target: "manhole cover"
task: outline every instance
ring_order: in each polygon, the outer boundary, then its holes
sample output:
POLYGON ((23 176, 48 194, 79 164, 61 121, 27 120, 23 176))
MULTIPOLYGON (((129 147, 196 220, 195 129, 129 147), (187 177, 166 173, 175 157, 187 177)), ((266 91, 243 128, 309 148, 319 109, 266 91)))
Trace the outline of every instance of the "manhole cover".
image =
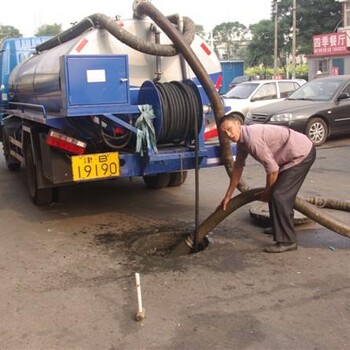
MULTIPOLYGON (((268 204, 267 203, 263 203, 258 205, 257 205, 249 209, 250 215, 253 219, 263 224, 269 225, 270 224, 270 220, 268 204)), ((313 221, 299 212, 295 210, 294 211, 294 225, 299 225, 311 222, 313 221)))

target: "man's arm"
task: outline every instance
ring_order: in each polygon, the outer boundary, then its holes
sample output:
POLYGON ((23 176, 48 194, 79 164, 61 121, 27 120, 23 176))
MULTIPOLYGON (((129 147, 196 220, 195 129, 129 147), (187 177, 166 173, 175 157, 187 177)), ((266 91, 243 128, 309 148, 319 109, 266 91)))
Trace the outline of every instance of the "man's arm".
POLYGON ((221 203, 222 208, 225 212, 228 203, 230 200, 239 182, 242 175, 243 170, 243 166, 237 166, 235 162, 229 185, 224 198, 221 203))
POLYGON ((261 197, 260 197, 262 201, 267 202, 270 200, 271 194, 272 189, 274 185, 277 180, 278 176, 278 172, 274 172, 272 173, 266 174, 266 185, 264 190, 261 194, 261 197))

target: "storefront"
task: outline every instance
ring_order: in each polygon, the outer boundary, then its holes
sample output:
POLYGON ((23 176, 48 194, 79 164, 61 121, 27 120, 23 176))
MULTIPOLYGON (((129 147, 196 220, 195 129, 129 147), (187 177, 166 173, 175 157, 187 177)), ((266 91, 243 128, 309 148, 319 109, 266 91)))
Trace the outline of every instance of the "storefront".
POLYGON ((308 76, 309 80, 322 76, 350 74, 350 51, 347 46, 347 32, 340 32, 330 33, 313 36, 313 54, 307 56, 308 62, 308 69, 309 71, 308 76))

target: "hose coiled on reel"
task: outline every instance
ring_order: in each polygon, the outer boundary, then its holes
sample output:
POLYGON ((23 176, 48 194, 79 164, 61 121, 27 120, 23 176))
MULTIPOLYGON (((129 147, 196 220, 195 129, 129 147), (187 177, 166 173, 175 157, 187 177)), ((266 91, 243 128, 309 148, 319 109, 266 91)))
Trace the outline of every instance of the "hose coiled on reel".
POLYGON ((191 87, 183 83, 176 81, 168 83, 157 83, 155 84, 160 96, 162 108, 162 126, 158 136, 158 143, 180 143, 184 141, 190 142, 195 138, 194 122, 194 118, 198 118, 198 124, 200 129, 202 116, 201 107, 197 96, 191 87))

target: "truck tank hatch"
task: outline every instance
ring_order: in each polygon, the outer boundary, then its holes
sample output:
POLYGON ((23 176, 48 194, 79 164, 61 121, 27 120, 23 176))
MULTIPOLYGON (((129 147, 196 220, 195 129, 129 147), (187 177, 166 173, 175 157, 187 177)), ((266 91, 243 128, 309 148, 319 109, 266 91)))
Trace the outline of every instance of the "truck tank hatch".
POLYGON ((97 113, 117 112, 119 107, 129 107, 130 101, 128 71, 128 59, 126 55, 96 55, 72 56, 66 55, 61 58, 61 78, 63 82, 62 112, 68 115, 81 115, 85 113, 91 115, 92 109, 97 113))

